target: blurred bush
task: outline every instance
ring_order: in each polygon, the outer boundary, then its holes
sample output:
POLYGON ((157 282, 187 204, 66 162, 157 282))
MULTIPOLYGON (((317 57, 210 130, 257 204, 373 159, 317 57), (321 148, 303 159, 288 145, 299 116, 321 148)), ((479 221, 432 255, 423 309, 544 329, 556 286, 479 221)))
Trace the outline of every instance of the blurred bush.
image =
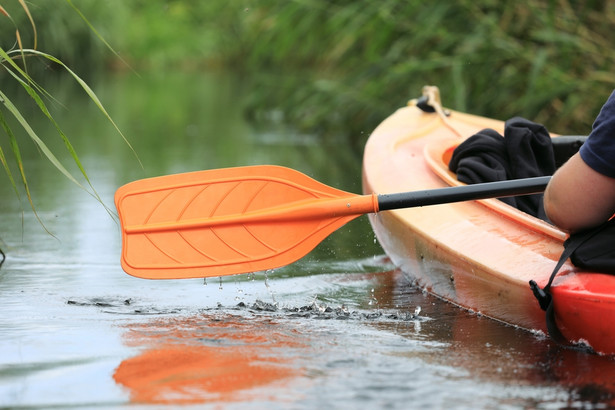
POLYGON ((273 78, 253 99, 251 106, 255 114, 264 107, 275 106, 286 114, 287 121, 307 127, 341 128, 356 134, 369 130, 409 98, 417 95, 424 84, 437 84, 443 92, 443 103, 451 108, 500 119, 520 115, 544 123, 551 131, 566 133, 587 133, 599 109, 615 86, 615 54, 609 51, 615 39, 612 28, 615 21, 615 2, 555 0, 532 0, 509 2, 482 0, 434 1, 430 2, 381 0, 377 2, 366 0, 341 1, 311 0, 282 2, 257 1, 239 17, 238 9, 220 22, 222 31, 235 34, 226 44, 223 59, 243 64, 250 70, 269 73, 273 78), (295 84, 278 85, 275 75, 289 73, 295 84))
MULTIPOLYGON (((520 115, 545 124, 551 131, 563 133, 587 133, 599 109, 615 86, 615 54, 609 50, 614 43, 615 3, 589 0, 528 0, 509 2, 493 0, 424 1, 414 0, 207 0, 155 0, 111 1, 80 0, 75 2, 96 28, 136 70, 199 70, 220 69, 236 71, 246 82, 246 113, 256 119, 284 121, 309 132, 347 134, 360 141, 385 117, 409 99, 418 95, 424 84, 438 85, 442 91, 444 104, 451 108, 500 119, 520 115)), ((70 64, 81 65, 88 71, 99 67, 122 67, 63 0, 32 0, 31 9, 39 29, 40 47, 70 64)), ((0 40, 5 41, 12 28, 1 25, 0 40)))

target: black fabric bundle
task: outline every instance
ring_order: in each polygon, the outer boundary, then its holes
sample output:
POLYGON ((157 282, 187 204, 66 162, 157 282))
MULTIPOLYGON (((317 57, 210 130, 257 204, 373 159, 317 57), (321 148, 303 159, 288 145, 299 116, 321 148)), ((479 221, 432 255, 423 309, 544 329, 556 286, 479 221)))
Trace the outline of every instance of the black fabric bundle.
MULTIPOLYGON (((535 123, 520 117, 515 117, 505 122, 504 136, 492 129, 485 129, 470 137, 456 148, 449 163, 449 169, 457 174, 457 180, 469 184, 552 175, 556 168, 552 143, 549 133, 543 125, 535 123)), ((517 197, 500 198, 501 200, 525 212, 547 221, 542 204, 543 194, 536 194, 517 197)))

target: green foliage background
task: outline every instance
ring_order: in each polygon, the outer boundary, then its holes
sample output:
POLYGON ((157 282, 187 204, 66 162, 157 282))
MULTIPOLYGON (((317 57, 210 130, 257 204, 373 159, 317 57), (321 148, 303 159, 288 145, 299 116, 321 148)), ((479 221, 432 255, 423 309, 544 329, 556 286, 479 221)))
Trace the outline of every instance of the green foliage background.
MULTIPOLYGON (((75 3, 105 38, 135 70, 233 70, 248 83, 245 113, 256 119, 278 118, 301 129, 322 134, 343 133, 358 141, 401 104, 418 95, 426 83, 440 86, 444 104, 450 108, 501 119, 519 115, 544 123, 551 131, 563 133, 587 133, 599 109, 615 86, 615 53, 610 49, 615 42, 615 1, 529 0, 506 2, 494 0, 421 1, 415 0, 207 0, 156 0, 110 1, 79 0, 75 3)), ((80 74, 102 69, 126 69, 62 0, 38 0, 28 3, 39 30, 40 48, 60 58, 80 74)), ((4 40, 13 28, 0 25, 0 39, 4 40)))

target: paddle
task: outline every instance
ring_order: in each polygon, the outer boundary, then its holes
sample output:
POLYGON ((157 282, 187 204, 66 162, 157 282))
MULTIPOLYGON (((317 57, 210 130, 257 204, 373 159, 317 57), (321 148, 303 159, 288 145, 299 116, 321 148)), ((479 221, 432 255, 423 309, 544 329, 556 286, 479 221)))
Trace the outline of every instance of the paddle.
POLYGON ((120 218, 122 234, 122 267, 127 273, 142 278, 157 279, 211 277, 266 270, 290 264, 309 252, 333 231, 358 216, 379 211, 471 200, 538 193, 544 190, 551 177, 541 177, 403 193, 376 195, 356 195, 327 186, 295 170, 277 166, 253 166, 210 170, 171 175, 135 181, 118 188, 115 197, 115 202, 120 218))

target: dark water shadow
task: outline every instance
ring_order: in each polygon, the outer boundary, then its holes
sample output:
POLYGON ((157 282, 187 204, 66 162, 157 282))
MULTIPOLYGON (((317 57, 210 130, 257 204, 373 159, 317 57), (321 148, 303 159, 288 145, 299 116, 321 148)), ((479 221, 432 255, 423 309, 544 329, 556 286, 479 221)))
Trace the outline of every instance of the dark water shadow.
MULTIPOLYGON (((615 404, 615 357, 598 355, 566 348, 558 345, 541 332, 532 332, 502 323, 442 301, 436 297, 423 292, 424 300, 422 305, 424 314, 430 316, 433 320, 423 323, 421 329, 422 337, 447 344, 448 348, 443 351, 433 350, 418 354, 425 361, 434 365, 449 365, 467 370, 471 376, 478 381, 518 386, 521 390, 547 386, 561 388, 567 393, 562 406, 574 408, 612 408, 615 404)), ((377 296, 382 306, 396 306, 417 302, 416 292, 420 290, 412 286, 412 281, 399 274, 388 286, 380 287, 381 293, 377 296)), ((545 404, 541 399, 529 400, 529 406, 545 404)), ((376 324, 381 329, 390 328, 390 324, 376 324)), ((415 332, 408 332, 405 337, 416 337, 415 332)), ((382 276, 381 281, 391 280, 389 276, 382 276)))

